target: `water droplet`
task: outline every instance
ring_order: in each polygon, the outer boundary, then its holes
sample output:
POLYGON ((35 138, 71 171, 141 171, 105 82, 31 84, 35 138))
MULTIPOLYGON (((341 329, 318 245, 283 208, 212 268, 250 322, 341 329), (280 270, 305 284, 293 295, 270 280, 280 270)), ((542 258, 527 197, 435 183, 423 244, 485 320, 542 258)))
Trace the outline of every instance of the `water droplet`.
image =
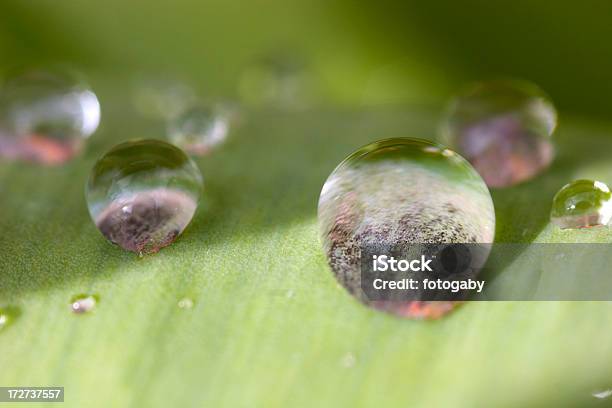
POLYGON ((199 105, 201 106, 194 106, 182 113, 169 122, 167 132, 169 141, 193 155, 205 155, 225 141, 228 133, 230 123, 229 114, 218 107, 199 105))
POLYGON ((0 333, 14 323, 17 318, 21 315, 21 311, 18 307, 14 306, 7 306, 3 307, 0 307, 0 333))
POLYGON ((194 306, 194 301, 190 298, 185 297, 185 298, 180 299, 177 304, 177 306, 181 309, 192 309, 194 306))
POLYGON ((10 77, 0 91, 0 154, 6 158, 32 161, 47 164, 61 164, 74 156, 82 149, 85 140, 97 129, 100 119, 100 107, 97 97, 77 75, 68 71, 28 71, 10 77))
POLYGON ((91 172, 86 191, 89 212, 97 227, 107 239, 125 249, 137 253, 154 253, 173 242, 182 233, 193 217, 197 206, 203 183, 200 171, 191 159, 180 149, 163 141, 151 140, 140 140, 123 143, 114 147, 97 162, 91 172))
POLYGON ((301 108, 308 104, 312 94, 312 85, 306 62, 300 56, 287 52, 277 52, 262 56, 249 65, 241 77, 239 90, 243 100, 248 104, 259 106, 269 105, 289 109, 301 108))
POLYGON ((428 302, 406 301, 372 302, 363 293, 360 286, 360 248, 369 242, 382 242, 404 245, 419 243, 489 243, 493 241, 495 218, 492 200, 486 185, 469 163, 456 153, 448 154, 448 149, 423 140, 401 138, 378 141, 363 147, 346 158, 330 175, 323 186, 319 200, 318 215, 321 238, 328 261, 335 276, 350 293, 366 304, 408 317, 437 317, 452 309, 453 302, 428 302))
POLYGON ((599 399, 605 399, 610 397, 611 395, 612 397, 612 389, 606 389, 608 390, 597 391, 592 393, 592 396, 599 399))
POLYGON ((556 111, 550 99, 535 85, 525 81, 511 80, 500 80, 475 84, 457 97, 451 104, 442 129, 445 142, 454 148, 470 161, 490 187, 506 187, 528 180, 545 170, 553 160, 554 152, 551 136, 556 126, 556 111))
POLYGON ((576 180, 562 187, 553 198, 553 203, 551 213, 551 221, 562 228, 578 228, 589 227, 608 224, 612 217, 612 195, 607 185, 599 181, 587 180, 576 180))
POLYGON ((174 118, 183 112, 196 101, 196 96, 194 90, 186 84, 177 80, 172 80, 164 78, 137 78, 132 96, 133 102, 136 108, 143 116, 156 119, 161 118, 166 119, 170 119, 174 118))
POLYGON ((355 356, 353 353, 349 352, 342 357, 341 362, 341 366, 344 368, 350 368, 354 367, 357 361, 355 356))
POLYGON ((70 301, 70 307, 72 312, 76 314, 83 314, 88 313, 94 310, 96 306, 99 302, 99 296, 92 294, 80 294, 72 297, 70 301))

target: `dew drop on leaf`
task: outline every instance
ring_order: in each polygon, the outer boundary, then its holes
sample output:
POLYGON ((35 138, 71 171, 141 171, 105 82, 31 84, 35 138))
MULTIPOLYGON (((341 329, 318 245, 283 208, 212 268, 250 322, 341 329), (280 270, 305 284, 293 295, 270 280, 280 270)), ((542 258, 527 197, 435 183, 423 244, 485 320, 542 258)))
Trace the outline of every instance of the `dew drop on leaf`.
POLYGON ((70 307, 72 312, 76 314, 83 314, 88 313, 93 311, 99 302, 99 297, 94 294, 80 294, 72 297, 70 303, 70 307))
POLYGON ((606 399, 612 396, 612 389, 608 389, 604 390, 598 391, 592 393, 592 396, 598 399, 606 399))
POLYGON ((612 194, 605 183, 598 181, 581 179, 583 180, 576 180, 564 186, 558 191, 554 197, 551 212, 551 221, 563 229, 582 228, 603 225, 607 225, 610 221, 612 217, 612 194))
POLYGON ((15 306, 5 306, 0 308, 0 333, 14 323, 17 318, 21 315, 21 309, 15 306))
POLYGON ((177 302, 177 306, 181 309, 183 309, 188 310, 193 308, 195 304, 192 298, 184 297, 177 302))
POLYGON ((346 369, 354 367, 357 361, 356 357, 355 356, 352 352, 348 352, 342 357, 341 362, 341 366, 346 369))
POLYGON ((196 94, 192 87, 188 84, 179 80, 159 77, 141 77, 136 79, 132 94, 132 101, 137 111, 144 116, 153 119, 170 119, 174 118, 187 109, 196 99, 196 94))
POLYGON ((318 207, 318 216, 320 236, 332 272, 345 289, 365 304, 402 316, 414 318, 437 318, 452 310, 455 303, 450 301, 433 302, 406 300, 371 301, 361 289, 361 249, 370 244, 388 243, 406 246, 425 243, 492 243, 494 234, 495 216, 491 196, 483 180, 469 163, 456 153, 440 145, 418 139, 398 138, 379 141, 365 146, 350 155, 330 174, 321 191, 318 207))
POLYGON ((253 60, 245 69, 239 82, 239 92, 245 104, 260 106, 270 106, 288 110, 304 108, 310 104, 312 97, 313 82, 308 67, 308 63, 302 56, 289 52, 271 52, 253 60))
POLYGON ((193 106, 173 119, 169 121, 167 132, 168 140, 175 145, 181 148, 190 154, 200 156, 208 154, 215 148, 224 143, 228 134, 230 123, 229 112, 225 112, 222 108, 213 106, 193 106))
POLYGON ((31 161, 49 165, 60 164, 70 159, 82 150, 85 140, 97 129, 100 119, 100 107, 97 97, 87 85, 74 72, 57 70, 34 70, 19 73, 10 77, 0 90, 0 155, 7 158, 31 161))
POLYGON ((166 142, 155 140, 138 140, 117 145, 99 159, 92 170, 87 184, 86 195, 90 215, 99 230, 108 240, 126 250, 141 254, 155 253, 161 248, 171 244, 185 229, 193 217, 196 210, 203 185, 202 175, 193 161, 180 149, 166 142))
POLYGON ((499 80, 474 84, 454 99, 450 105, 442 127, 444 142, 461 154, 473 165, 490 187, 504 187, 514 185, 533 178, 547 168, 553 160, 554 150, 551 137, 556 127, 557 119, 556 110, 550 99, 535 85, 526 81, 510 80, 499 80))

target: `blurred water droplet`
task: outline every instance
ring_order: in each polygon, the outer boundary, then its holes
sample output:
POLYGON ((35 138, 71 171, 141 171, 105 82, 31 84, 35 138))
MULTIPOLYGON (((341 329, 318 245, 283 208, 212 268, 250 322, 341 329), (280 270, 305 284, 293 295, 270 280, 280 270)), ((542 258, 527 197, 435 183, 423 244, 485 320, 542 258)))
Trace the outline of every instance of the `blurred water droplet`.
POLYGON ((458 96, 451 104, 442 128, 444 142, 455 149, 471 162, 489 186, 496 187, 505 187, 531 179, 548 167, 555 156, 551 136, 556 127, 557 117, 556 111, 550 99, 535 85, 525 81, 511 80, 500 80, 477 83, 458 96))
POLYGON ((85 141, 98 127, 100 120, 100 107, 97 97, 77 74, 67 70, 45 70, 21 72, 9 78, 0 91, 0 155, 12 159, 19 159, 33 161, 45 164, 58 164, 67 161, 81 150, 85 141))
POLYGON ((155 78, 141 78, 136 81, 132 96, 133 102, 139 113, 146 117, 157 119, 161 118, 166 119, 174 118, 183 112, 196 101, 196 95, 194 91, 191 87, 184 83, 167 79, 155 78))
POLYGON ((600 399, 605 399, 610 397, 611 395, 612 397, 612 389, 606 389, 608 390, 597 391, 592 394, 593 397, 600 399))
POLYGON ((341 362, 342 367, 346 368, 350 368, 354 367, 357 361, 356 357, 355 356, 352 352, 348 352, 342 357, 341 362))
POLYGON ((202 176, 197 166, 185 153, 178 148, 165 142, 154 140, 140 140, 120 144, 114 147, 99 160, 91 171, 86 192, 88 207, 91 217, 100 231, 108 240, 124 249, 139 254, 154 253, 175 241, 192 219, 196 209, 203 184, 202 176))
POLYGON ((306 62, 299 56, 286 52, 279 52, 262 56, 251 63, 242 74, 239 85, 239 90, 244 102, 251 105, 261 106, 270 105, 286 109, 299 109, 308 106, 311 102, 313 91, 313 85, 306 62))
POLYGON ((181 299, 180 299, 177 304, 177 306, 181 309, 192 309, 194 306, 194 301, 190 298, 186 297, 181 299))
POLYGON ((291 289, 289 289, 286 293, 286 297, 288 298, 292 298, 294 295, 294 291, 291 289))
POLYGON ((96 306, 99 301, 99 297, 97 295, 89 294, 80 294, 72 297, 70 303, 71 311, 76 314, 82 314, 90 312, 94 310, 96 306))
POLYGON ((612 194, 606 184, 598 181, 588 180, 576 180, 562 187, 554 197, 551 212, 551 221, 562 228, 582 228, 603 225, 607 225, 612 218, 612 194))
POLYGON ((222 108, 208 105, 199 105, 191 107, 173 119, 169 121, 167 131, 169 141, 192 155, 203 155, 207 154, 216 147, 224 143, 228 135, 230 124, 229 112, 225 112, 222 108))
POLYGON ((21 315, 21 309, 15 306, 5 306, 0 308, 0 332, 2 331, 14 323, 17 318, 21 315))

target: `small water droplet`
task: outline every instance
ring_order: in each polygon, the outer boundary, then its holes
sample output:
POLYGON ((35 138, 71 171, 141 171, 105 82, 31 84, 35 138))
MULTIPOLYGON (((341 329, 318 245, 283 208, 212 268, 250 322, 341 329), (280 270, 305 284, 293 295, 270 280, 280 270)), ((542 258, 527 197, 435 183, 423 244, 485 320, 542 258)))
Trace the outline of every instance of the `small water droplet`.
POLYGON ((342 357, 341 362, 341 366, 346 369, 354 367, 357 361, 356 357, 352 352, 348 352, 342 357))
POLYGON ((136 108, 143 116, 156 119, 160 118, 167 119, 174 118, 186 110, 191 105, 195 102, 196 98, 194 90, 187 84, 177 80, 173 80, 162 78, 140 78, 135 81, 135 85, 132 96, 133 102, 136 108))
POLYGON ((8 158, 32 161, 50 165, 63 163, 73 157, 82 149, 85 140, 97 129, 100 119, 100 107, 97 97, 75 73, 65 70, 34 70, 19 73, 9 78, 0 91, 0 155, 8 158))
POLYGON ((318 217, 321 240, 331 269, 338 281, 354 296, 367 305, 406 317, 416 318, 439 317, 452 309, 453 302, 419 302, 408 300, 372 302, 361 288, 361 247, 374 242, 407 247, 415 243, 492 243, 494 234, 495 216, 491 196, 481 177, 467 161, 457 154, 445 154, 445 148, 424 140, 399 138, 374 142, 356 151, 343 161, 330 175, 323 186, 319 200, 318 217))
POLYGON ((80 294, 72 297, 70 301, 70 307, 72 312, 76 314, 83 314, 88 313, 94 310, 96 306, 99 302, 99 296, 92 294, 80 294))
POLYGON ((308 105, 312 96, 312 82, 306 62, 299 56, 289 52, 278 52, 264 55, 251 63, 241 76, 239 91, 244 101, 248 104, 260 106, 269 105, 286 109, 298 109, 308 105))
POLYGON ((531 179, 549 166, 554 156, 554 149, 550 139, 557 122, 556 111, 550 99, 535 85, 526 81, 510 80, 500 80, 478 83, 470 87, 451 103, 442 128, 443 136, 446 142, 470 161, 490 187, 507 187, 531 179))
POLYGON ((588 180, 576 180, 562 187, 554 197, 551 212, 551 221, 562 228, 582 228, 603 225, 607 225, 612 218, 612 194, 606 184, 598 181, 588 180))
POLYGON ((216 147, 224 143, 228 134, 230 123, 229 113, 224 112, 220 107, 202 105, 198 105, 188 109, 169 122, 167 131, 169 141, 179 147, 191 154, 200 156, 207 154, 216 147))
POLYGON ((21 309, 15 306, 5 306, 0 308, 0 332, 4 330, 14 323, 17 318, 21 315, 21 309))
POLYGON ((140 140, 117 145, 103 156, 96 164, 90 174, 86 193, 89 212, 97 227, 108 240, 124 249, 140 254, 154 253, 173 242, 182 233, 193 217, 198 203, 203 183, 201 173, 193 161, 180 149, 165 142, 154 140, 140 140))
POLYGON ((294 295, 294 291, 291 289, 289 289, 286 293, 286 297, 288 298, 292 298, 294 295))
POLYGON ((592 396, 599 399, 604 399, 608 398, 612 396, 612 389, 606 389, 608 390, 603 390, 594 392, 593 391, 592 396))
POLYGON ((181 309, 192 309, 194 306, 194 301, 190 298, 186 297, 181 299, 177 302, 177 306, 181 309))

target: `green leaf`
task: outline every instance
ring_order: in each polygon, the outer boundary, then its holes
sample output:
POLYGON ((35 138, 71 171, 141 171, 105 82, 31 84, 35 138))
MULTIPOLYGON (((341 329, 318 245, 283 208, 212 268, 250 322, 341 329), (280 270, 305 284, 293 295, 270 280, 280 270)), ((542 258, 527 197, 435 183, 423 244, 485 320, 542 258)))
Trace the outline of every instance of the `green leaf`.
MULTIPOLYGON (((468 302, 445 318, 434 322, 404 320, 363 307, 334 281, 317 238, 316 207, 321 186, 332 169, 350 152, 372 140, 397 136, 434 137, 437 115, 413 108, 349 111, 246 111, 228 143, 208 157, 197 159, 205 178, 204 201, 191 225, 176 243, 155 255, 139 258, 107 243, 89 219, 84 198, 84 183, 96 158, 113 144, 130 136, 162 137, 163 125, 139 119, 119 94, 104 101, 105 124, 93 138, 85 155, 63 167, 49 168, 17 163, 0 164, 0 306, 18 307, 21 313, 12 325, 0 330, 0 385, 64 386, 67 406, 366 406, 462 406, 581 405, 598 402, 591 393, 612 387, 612 329, 609 323, 612 304, 604 302, 468 302), (70 298, 79 293, 93 293, 100 297, 94 313, 76 315, 70 312, 70 298), (194 300, 192 309, 177 307, 183 297, 194 300)), ((505 242, 569 242, 582 241, 609 242, 612 236, 607 228, 563 232, 549 225, 548 213, 554 192, 573 178, 593 178, 612 183, 611 139, 606 137, 612 126, 567 119, 558 135, 559 155, 552 168, 534 181, 493 193, 497 215, 497 240, 505 242)))

